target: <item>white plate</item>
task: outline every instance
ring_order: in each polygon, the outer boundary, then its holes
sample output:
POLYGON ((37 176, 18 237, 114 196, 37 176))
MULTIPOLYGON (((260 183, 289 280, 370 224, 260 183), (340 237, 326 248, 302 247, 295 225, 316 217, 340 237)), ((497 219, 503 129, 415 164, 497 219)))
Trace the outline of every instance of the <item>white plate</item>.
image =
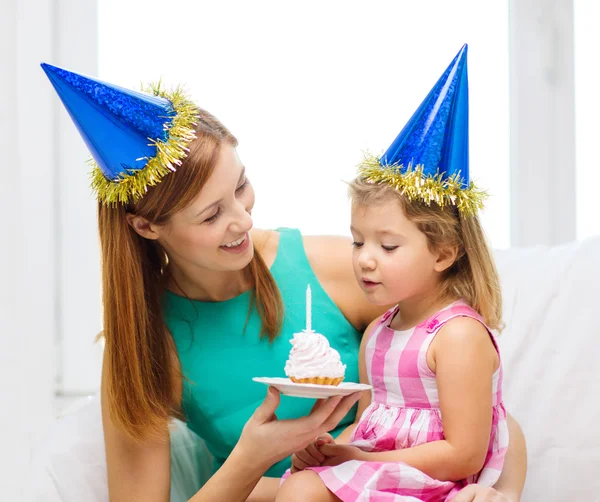
POLYGON ((338 386, 311 384, 301 384, 292 382, 289 378, 280 378, 254 377, 253 381, 272 386, 278 389, 281 393, 289 396, 311 398, 325 398, 339 395, 344 396, 349 395, 355 392, 363 391, 372 389, 371 385, 347 382, 342 382, 338 386))

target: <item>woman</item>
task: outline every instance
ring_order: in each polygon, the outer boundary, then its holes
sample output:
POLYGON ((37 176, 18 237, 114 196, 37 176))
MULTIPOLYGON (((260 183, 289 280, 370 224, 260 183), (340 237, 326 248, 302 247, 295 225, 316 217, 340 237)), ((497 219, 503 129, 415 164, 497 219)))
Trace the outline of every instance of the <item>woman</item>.
MULTIPOLYGON (((262 474, 279 477, 290 464, 288 455, 321 431, 333 429, 333 437, 354 420, 353 413, 344 414, 358 397, 330 400, 311 412, 309 400, 283 397, 276 416, 292 422, 278 422, 273 415, 277 398, 271 395, 255 413, 265 389, 251 380, 251 376, 281 376, 288 352, 290 335, 304 325, 304 293, 307 283, 313 288, 313 325, 326 334, 347 365, 347 381, 358 381, 357 358, 361 332, 383 309, 367 303, 352 274, 350 242, 340 237, 303 237, 295 230, 253 231, 251 215, 255 195, 236 151, 237 139, 210 114, 198 109, 179 92, 168 93, 154 88, 154 98, 135 93, 47 65, 43 66, 97 161, 92 183, 99 197, 99 224, 101 240, 105 347, 102 380, 102 403, 110 497, 112 501, 168 501, 169 491, 169 418, 180 417, 205 440, 217 462, 218 472, 191 500, 244 500, 262 474)), ((500 479, 504 494, 519 496, 524 478, 521 454, 515 462, 507 461, 506 477, 500 479)), ((260 498, 261 486, 277 481, 265 478, 252 497, 260 498)))

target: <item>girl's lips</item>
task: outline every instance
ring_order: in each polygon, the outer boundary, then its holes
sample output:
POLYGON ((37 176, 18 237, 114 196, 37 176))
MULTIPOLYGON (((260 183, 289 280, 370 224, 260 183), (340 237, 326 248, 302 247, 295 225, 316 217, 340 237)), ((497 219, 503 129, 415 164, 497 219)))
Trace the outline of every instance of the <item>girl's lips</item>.
POLYGON ((366 288, 372 288, 381 284, 382 283, 376 282, 374 282, 366 279, 362 279, 363 286, 366 288))

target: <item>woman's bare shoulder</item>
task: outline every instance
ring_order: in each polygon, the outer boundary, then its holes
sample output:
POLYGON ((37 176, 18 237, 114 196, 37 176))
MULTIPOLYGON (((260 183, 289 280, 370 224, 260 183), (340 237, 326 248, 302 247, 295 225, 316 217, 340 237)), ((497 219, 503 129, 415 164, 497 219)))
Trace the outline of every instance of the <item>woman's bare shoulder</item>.
POLYGON ((324 235, 322 236, 305 236, 303 240, 306 254, 313 270, 318 278, 320 283, 348 320, 357 330, 362 331, 369 325, 371 321, 384 312, 387 307, 377 306, 368 302, 364 294, 356 281, 352 264, 352 241, 349 237, 324 235))
POLYGON ((311 265, 315 273, 321 282, 336 281, 342 283, 346 286, 351 286, 354 290, 359 289, 355 279, 352 264, 352 243, 351 239, 341 236, 334 236, 318 235, 316 236, 303 236, 303 241, 306 254, 311 265))
MULTIPOLYGON (((345 276, 352 272, 351 253, 351 246, 352 242, 350 238, 342 236, 335 236, 317 235, 315 236, 303 236, 303 242, 306 253, 313 268, 323 268, 330 274, 336 274, 340 273, 345 276), (340 255, 349 258, 342 263, 336 263, 339 259, 340 255)), ((279 231, 271 230, 259 229, 253 228, 250 233, 256 250, 260 252, 265 262, 273 261, 277 253, 280 235, 279 231)))
POLYGON ((272 265, 276 257, 279 243, 279 232, 271 230, 257 229, 252 229, 250 233, 253 242, 256 250, 258 251, 269 268, 272 265))

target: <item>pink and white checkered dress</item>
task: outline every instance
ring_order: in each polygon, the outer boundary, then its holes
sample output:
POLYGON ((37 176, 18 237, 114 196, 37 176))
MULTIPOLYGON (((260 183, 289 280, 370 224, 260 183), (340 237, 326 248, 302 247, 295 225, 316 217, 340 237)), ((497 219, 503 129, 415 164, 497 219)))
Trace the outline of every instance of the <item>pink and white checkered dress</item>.
MULTIPOLYGON (((426 359, 427 350, 441 327, 450 319, 460 316, 473 318, 483 323, 481 316, 463 302, 459 301, 442 310, 421 325, 406 331, 394 331, 389 326, 397 310, 397 306, 384 314, 370 336, 365 349, 366 364, 369 380, 374 389, 372 403, 364 412, 349 443, 367 451, 388 451, 410 447, 444 438, 442 420, 435 375, 428 367, 426 359)), ((382 501, 450 501, 466 484, 477 483, 491 487, 499 478, 508 442, 508 432, 501 391, 502 373, 501 365, 493 376, 493 423, 487 455, 483 469, 476 475, 456 483, 436 480, 416 469, 403 463, 350 461, 337 466, 312 468, 330 490, 343 501, 377 502, 382 501)))

